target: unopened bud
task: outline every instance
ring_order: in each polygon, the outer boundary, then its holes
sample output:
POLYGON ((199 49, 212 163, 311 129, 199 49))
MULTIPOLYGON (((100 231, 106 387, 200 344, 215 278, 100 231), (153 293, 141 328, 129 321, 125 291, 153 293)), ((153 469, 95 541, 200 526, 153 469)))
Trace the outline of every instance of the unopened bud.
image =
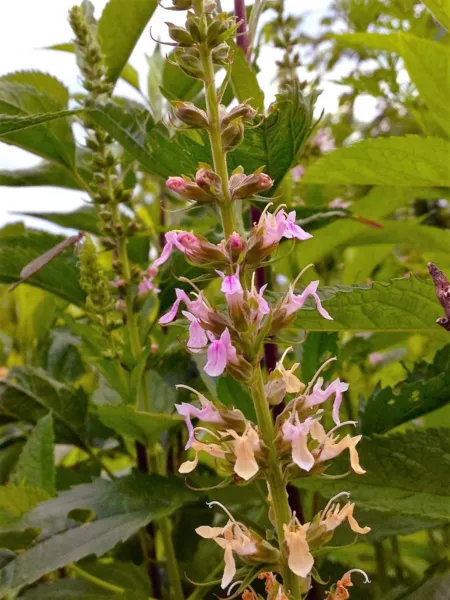
POLYGON ((184 248, 184 253, 186 258, 195 264, 203 265, 208 264, 217 264, 222 265, 228 263, 228 257, 221 249, 210 242, 205 238, 201 236, 197 236, 188 232, 181 232, 177 237, 178 244, 184 248))
POLYGON ((238 233, 234 232, 227 240, 225 244, 225 248, 227 252, 230 257, 231 261, 236 263, 239 262, 242 255, 245 251, 246 247, 246 242, 238 233))
POLYGON ((237 174, 231 176, 230 181, 230 191, 233 199, 238 199, 249 198, 254 195, 269 190, 273 185, 273 181, 266 173, 257 173, 247 176, 238 172, 237 174))
POLYGON ((228 125, 222 132, 222 146, 224 152, 228 152, 235 149, 243 140, 244 134, 244 127, 242 123, 233 122, 228 125))
POLYGON ((223 117, 221 122, 222 126, 226 126, 232 121, 236 119, 242 119, 245 121, 250 121, 256 116, 257 112, 253 107, 248 104, 240 104, 235 107, 227 114, 223 117))
POLYGON ((167 179, 166 184, 167 188, 175 192, 180 193, 185 190, 187 186, 187 182, 181 177, 175 176, 177 177, 171 177, 167 179))
POLYGON ((243 382, 248 382, 251 378, 253 374, 253 366, 241 355, 237 355, 237 362, 229 362, 227 365, 227 369, 232 376, 236 379, 243 382))
POLYGON ((212 59, 215 64, 221 66, 227 66, 229 62, 230 47, 227 43, 223 42, 215 48, 213 49, 212 54, 212 59))
POLYGON ((202 129, 208 127, 208 119, 205 111, 198 108, 191 102, 186 102, 178 101, 173 103, 175 108, 175 116, 181 121, 190 127, 196 129, 202 129))
POLYGON ((207 32, 207 41, 210 48, 214 48, 218 44, 219 44, 223 41, 219 38, 226 32, 228 28, 228 23, 226 19, 216 18, 209 26, 207 32))
POLYGON ((281 373, 276 369, 271 372, 268 378, 267 384, 265 386, 265 394, 268 402, 272 405, 277 405, 282 403, 286 394, 286 385, 283 378, 281 373))
POLYGON ((174 191, 186 199, 203 203, 210 203, 216 200, 215 194, 207 188, 198 186, 196 183, 182 177, 171 177, 166 181, 166 185, 170 190, 174 191))
POLYGON ((208 189, 210 193, 216 197, 220 195, 221 193, 222 180, 221 180, 220 176, 213 171, 204 168, 200 168, 196 173, 195 178, 196 183, 199 187, 208 189))
POLYGON ((189 32, 185 29, 168 22, 165 23, 168 27, 168 31, 170 38, 176 42, 182 47, 189 47, 194 44, 194 40, 189 32))
POLYGON ((195 43, 196 42, 202 42, 204 38, 200 29, 201 25, 200 20, 194 13, 190 12, 187 14, 186 27, 195 43))
POLYGON ((183 48, 177 48, 174 53, 174 56, 179 66, 183 72, 189 76, 194 78, 201 79, 204 77, 204 73, 203 68, 201 62, 198 57, 191 53, 185 52, 183 48))
POLYGON ((217 4, 216 0, 204 0, 203 3, 203 11, 208 14, 210 14, 216 10, 217 8, 217 4))

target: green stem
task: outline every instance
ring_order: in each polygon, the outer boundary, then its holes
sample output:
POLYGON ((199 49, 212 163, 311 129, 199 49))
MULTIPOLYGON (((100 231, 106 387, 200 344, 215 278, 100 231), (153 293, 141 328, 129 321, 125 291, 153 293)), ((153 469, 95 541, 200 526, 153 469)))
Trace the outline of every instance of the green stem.
POLYGON ((220 176, 222 188, 222 196, 220 204, 220 209, 224 233, 227 239, 231 234, 237 230, 237 225, 233 208, 233 203, 231 199, 228 180, 228 172, 226 154, 223 150, 219 110, 219 102, 215 83, 214 66, 212 61, 211 52, 207 45, 202 45, 200 49, 200 53, 205 74, 205 92, 209 125, 208 130, 215 172, 220 176))
POLYGON ((81 578, 99 587, 112 592, 116 594, 125 594, 125 589, 105 581, 85 571, 76 565, 71 563, 70 569, 77 575, 81 578))
POLYGON ((374 542, 375 557, 376 567, 377 567, 378 585, 382 593, 389 591, 389 586, 388 575, 386 567, 386 560, 384 548, 382 542, 374 542))
POLYGON ((299 578, 289 569, 287 550, 285 543, 284 527, 291 519, 291 512, 285 483, 274 443, 275 433, 272 417, 264 390, 264 385, 261 368, 258 363, 252 383, 251 390, 261 436, 268 449, 268 469, 266 473, 272 499, 271 505, 274 515, 281 556, 281 571, 284 586, 286 591, 293 600, 300 600, 302 596, 299 578))

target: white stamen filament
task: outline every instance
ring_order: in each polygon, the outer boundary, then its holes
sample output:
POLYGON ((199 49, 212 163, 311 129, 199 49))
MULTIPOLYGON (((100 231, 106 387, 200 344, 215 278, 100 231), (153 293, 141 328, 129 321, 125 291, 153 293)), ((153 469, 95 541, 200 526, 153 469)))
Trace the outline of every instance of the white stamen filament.
POLYGON ((282 365, 285 358, 288 353, 294 349, 292 348, 294 347, 290 346, 284 352, 279 362, 280 365, 282 365))
POLYGON ((335 480, 346 478, 347 476, 351 474, 351 470, 350 470, 346 472, 346 473, 338 475, 331 475, 323 473, 321 474, 320 478, 324 479, 335 480))
POLYGON ((286 204, 280 204, 277 208, 274 214, 274 216, 281 210, 288 207, 287 206, 286 204))
POLYGON ((366 583, 371 583, 371 581, 368 576, 366 572, 360 569, 356 568, 347 572, 347 574, 351 575, 351 574, 356 572, 361 574, 364 578, 364 582, 362 583, 368 584, 366 583))
POLYGON ((233 588, 242 584, 243 582, 243 580, 242 580, 234 582, 230 585, 227 592, 227 596, 230 596, 232 592, 233 588))
POLYGON ((306 271, 310 268, 314 266, 314 265, 315 264, 311 263, 304 268, 302 270, 297 276, 291 285, 293 289, 295 287, 297 283, 306 271))
POLYGON ((273 202, 269 202, 268 205, 267 203, 261 214, 260 221, 264 218, 266 213, 268 212, 269 207, 273 205, 273 202))
POLYGON ((208 401, 206 397, 202 394, 193 388, 189 386, 182 384, 178 384, 175 386, 177 390, 181 388, 186 389, 192 392, 198 396, 200 400, 203 399, 206 401, 208 401))
POLYGON ((329 500, 326 506, 322 512, 322 518, 324 518, 325 517, 327 512, 330 508, 333 503, 339 498, 345 495, 348 499, 349 498, 351 494, 348 492, 344 491, 340 493, 339 493, 329 500))
POLYGON ((189 284, 199 293, 201 293, 201 291, 192 281, 187 278, 183 277, 185 276, 181 276, 180 275, 179 280, 185 282, 189 284))
POLYGON ((346 421, 337 425, 333 428, 327 433, 327 437, 331 436, 335 431, 342 427, 346 425, 351 425, 356 426, 358 422, 356 421, 346 421))
POLYGON ((204 427, 199 426, 194 428, 194 432, 199 431, 203 431, 210 435, 216 439, 220 441, 221 441, 221 438, 216 434, 208 429, 204 427))
POLYGON ((321 366, 318 370, 313 377, 313 378, 309 383, 305 392, 305 395, 307 395, 319 376, 323 369, 330 363, 338 359, 336 358, 338 357, 332 357, 326 361, 321 366))
POLYGON ((217 501, 212 501, 206 503, 210 508, 215 505, 219 506, 225 513, 235 525, 238 525, 234 518, 230 512, 224 505, 217 501))

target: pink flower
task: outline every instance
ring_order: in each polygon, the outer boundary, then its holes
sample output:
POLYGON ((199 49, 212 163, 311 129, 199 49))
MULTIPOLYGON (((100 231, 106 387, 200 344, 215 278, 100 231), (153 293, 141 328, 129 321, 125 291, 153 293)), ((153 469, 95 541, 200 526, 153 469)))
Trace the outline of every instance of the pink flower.
POLYGON ((315 146, 321 150, 322 152, 326 152, 335 149, 335 141, 331 134, 331 130, 328 128, 324 129, 320 129, 315 136, 312 141, 313 146, 315 146))
POLYGON ((266 289, 268 284, 262 286, 259 291, 256 290, 255 281, 255 276, 253 276, 251 289, 248 298, 250 306, 254 303, 257 309, 257 312, 254 316, 255 318, 266 315, 270 313, 270 307, 267 301, 262 297, 266 289))
POLYGON ((166 184, 167 188, 178 193, 182 191, 186 188, 187 184, 187 183, 182 177, 176 176, 174 177, 169 177, 166 182, 166 184))
POLYGON ((307 444, 308 440, 308 436, 313 420, 310 416, 302 424, 300 421, 297 413, 292 412, 289 418, 284 423, 282 427, 283 439, 285 441, 291 442, 292 448, 292 461, 296 464, 303 470, 310 471, 314 465, 315 459, 313 455, 308 448, 307 444))
POLYGON ((237 353, 235 348, 232 344, 229 330, 226 328, 218 340, 214 340, 209 347, 207 353, 207 362, 204 369, 207 374, 214 377, 222 374, 229 362, 236 363, 237 361, 237 353))
POLYGON ((189 436, 185 449, 190 448, 194 440, 195 431, 191 421, 192 418, 197 418, 202 421, 209 423, 222 423, 223 421, 220 413, 208 399, 191 388, 183 385, 178 385, 177 388, 183 387, 192 391, 197 394, 201 404, 201 408, 198 408, 191 404, 187 403, 175 404, 175 407, 178 413, 184 417, 189 436))
POLYGON ((155 286, 153 282, 153 278, 149 277, 144 277, 141 281, 138 286, 138 296, 141 297, 145 295, 149 292, 159 293, 160 289, 155 286))
POLYGON ((236 294, 243 295, 243 290, 239 276, 239 264, 235 274, 230 276, 226 276, 223 272, 216 270, 222 279, 221 291, 224 293, 228 302, 228 296, 236 294))
POLYGON ((312 393, 307 396, 305 402, 305 407, 310 407, 318 405, 328 400, 330 396, 335 395, 333 406, 332 415, 334 422, 338 425, 340 424, 339 411, 342 401, 342 393, 348 390, 350 384, 343 382, 341 382, 339 378, 335 379, 325 390, 322 389, 323 383, 323 378, 319 378, 313 388, 312 393))
POLYGON ((313 297, 316 303, 317 309, 321 315, 323 317, 328 320, 334 320, 322 306, 320 299, 317 292, 319 281, 312 281, 301 294, 295 295, 291 286, 289 293, 282 304, 282 308, 285 312, 285 316, 287 317, 302 308, 309 296, 313 297))
POLYGON ((170 310, 159 319, 159 324, 166 325, 171 322, 176 318, 181 302, 184 302, 190 313, 198 319, 206 322, 211 315, 216 313, 207 305, 201 293, 198 296, 195 300, 191 300, 184 290, 178 288, 175 290, 176 294, 176 300, 170 310))
POLYGON ((165 240, 166 242, 161 253, 160 257, 153 262, 152 267, 158 267, 165 263, 168 259, 173 251, 175 247, 184 252, 184 248, 178 244, 178 233, 175 231, 171 231, 165 234, 165 240))
POLYGON ((285 230, 284 228, 283 237, 290 239, 294 238, 303 241, 307 240, 313 237, 312 235, 306 232, 299 226, 295 224, 296 216, 295 211, 291 211, 285 219, 284 224, 285 230))
POLYGON ((199 352, 207 346, 208 342, 208 338, 206 333, 204 329, 202 328, 198 319, 190 313, 186 311, 182 311, 182 314, 190 321, 189 332, 189 338, 187 344, 188 349, 192 352, 195 353, 199 352))
POLYGON ((295 211, 291 211, 288 215, 284 210, 279 210, 277 213, 272 215, 266 212, 262 216, 258 228, 262 228, 263 238, 263 247, 271 246, 271 245, 279 243, 283 237, 290 239, 294 238, 304 241, 313 237, 312 235, 304 231, 302 228, 295 224, 296 216, 295 211))
POLYGON ((177 298, 170 310, 166 313, 158 320, 161 325, 166 325, 171 322, 176 318, 180 305, 183 300, 187 305, 190 300, 185 291, 177 288, 176 290, 176 296, 177 298))

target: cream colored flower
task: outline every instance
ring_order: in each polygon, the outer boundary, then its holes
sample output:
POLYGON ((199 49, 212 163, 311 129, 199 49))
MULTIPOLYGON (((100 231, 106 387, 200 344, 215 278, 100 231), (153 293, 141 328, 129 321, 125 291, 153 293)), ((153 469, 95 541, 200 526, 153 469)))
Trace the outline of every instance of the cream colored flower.
POLYGON ((297 575, 304 578, 308 576, 312 569, 314 563, 314 559, 310 551, 306 536, 310 523, 303 524, 302 526, 294 514, 289 524, 283 526, 286 544, 288 549, 288 567, 297 575))
POLYGON ((283 354, 281 360, 277 363, 276 368, 281 374, 284 382, 286 386, 286 393, 302 393, 305 389, 305 385, 294 374, 294 373, 300 365, 300 363, 295 363, 290 369, 286 369, 283 365, 284 359, 288 352, 292 350, 292 347, 288 347, 283 354))
POLYGON ((360 534, 366 534, 371 531, 371 527, 360 527, 353 515, 355 503, 348 502, 341 508, 340 504, 334 501, 339 497, 343 495, 349 496, 350 494, 346 492, 342 492, 330 500, 320 516, 320 525, 324 526, 327 531, 332 531, 338 527, 344 520, 347 520, 353 532, 360 534))
POLYGON ((253 477, 260 469, 255 457, 255 452, 260 450, 261 445, 258 433, 254 426, 248 423, 244 432, 241 436, 233 430, 228 430, 225 432, 233 438, 232 449, 236 459, 234 467, 234 471, 238 476, 247 481, 253 477))
POLYGON ((186 461, 181 464, 179 468, 179 473, 186 474, 192 472, 196 468, 198 464, 199 452, 202 451, 216 458, 222 459, 226 458, 226 452, 218 444, 210 443, 206 443, 199 441, 194 438, 192 442, 191 447, 195 452, 195 456, 194 460, 190 461, 186 461))
POLYGON ((320 422, 315 420, 310 429, 310 434, 312 438, 319 442, 319 447, 312 452, 316 457, 316 463, 325 462, 334 458, 347 449, 349 450, 351 467, 354 472, 361 475, 367 472, 360 466, 358 453, 356 447, 362 437, 361 435, 353 436, 347 435, 339 441, 339 435, 333 435, 337 428, 347 424, 353 424, 356 422, 345 422, 326 433, 320 422))

